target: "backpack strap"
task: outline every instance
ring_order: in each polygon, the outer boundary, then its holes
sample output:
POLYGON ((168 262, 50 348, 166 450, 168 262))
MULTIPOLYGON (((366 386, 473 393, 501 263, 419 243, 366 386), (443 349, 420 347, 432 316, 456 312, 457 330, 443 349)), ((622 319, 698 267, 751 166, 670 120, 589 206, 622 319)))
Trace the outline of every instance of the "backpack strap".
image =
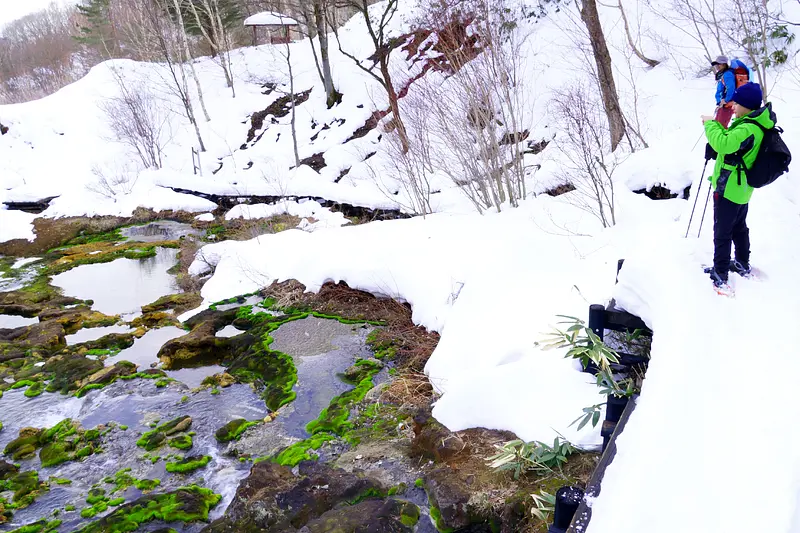
MULTIPOLYGON (((744 153, 740 153, 738 151, 733 154, 737 160, 736 164, 737 168, 737 182, 740 187, 742 183, 741 180, 741 174, 743 169, 747 172, 744 162, 744 153)), ((742 123, 754 124, 760 128, 764 134, 771 129, 773 129, 781 133, 784 131, 780 128, 776 126, 769 129, 764 127, 764 126, 755 120, 748 117, 742 118, 742 123)))

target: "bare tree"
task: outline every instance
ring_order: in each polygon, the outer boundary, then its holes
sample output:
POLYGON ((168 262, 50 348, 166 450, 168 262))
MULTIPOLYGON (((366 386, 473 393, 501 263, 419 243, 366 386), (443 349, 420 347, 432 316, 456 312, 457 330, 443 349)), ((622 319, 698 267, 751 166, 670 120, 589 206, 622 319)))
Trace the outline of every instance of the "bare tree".
POLYGON ((563 155, 561 176, 565 182, 572 184, 576 189, 566 197, 573 204, 596 217, 605 228, 616 224, 614 186, 612 177, 621 157, 618 152, 614 154, 610 153, 609 126, 606 117, 598 111, 598 106, 594 98, 595 92, 580 84, 575 84, 557 93, 553 101, 556 114, 566 130, 567 135, 557 141, 557 145, 563 155))
POLYGON ((603 106, 609 122, 609 131, 611 138, 611 151, 615 150, 625 134, 625 123, 613 75, 611 59, 599 17, 596 0, 581 0, 580 15, 587 29, 597 69, 598 82, 602 98, 603 106))
POLYGON ((429 174, 436 173, 450 178, 470 200, 480 213, 490 209, 499 211, 506 205, 514 207, 527 195, 527 181, 536 168, 525 164, 526 140, 530 132, 535 91, 526 82, 523 67, 526 57, 524 46, 527 34, 512 23, 518 5, 512 0, 463 0, 452 5, 437 4, 439 9, 428 9, 421 26, 434 30, 428 38, 433 40, 431 53, 439 58, 436 63, 427 65, 428 73, 415 82, 403 100, 405 117, 409 127, 407 131, 408 161, 397 159, 399 170, 407 169, 407 180, 417 197, 420 190, 429 194, 429 174))
POLYGON ((341 96, 336 90, 333 82, 329 48, 328 29, 329 20, 333 20, 335 15, 327 13, 336 10, 332 0, 298 0, 290 6, 298 13, 302 23, 301 28, 305 27, 305 35, 308 37, 317 70, 325 90, 327 104, 329 109, 340 100, 341 96), (315 38, 319 46, 319 54, 315 43, 315 38))
POLYGON ((119 95, 103 101, 101 105, 115 140, 129 147, 138 156, 145 168, 160 168, 162 164, 163 149, 173 139, 169 123, 169 116, 161 102, 157 101, 144 84, 133 84, 118 71, 112 67, 112 72, 117 83, 119 95))
POLYGON ((200 0, 200 6, 193 0, 183 0, 184 4, 193 17, 193 24, 211 47, 212 55, 217 61, 224 73, 227 85, 232 90, 232 97, 236 96, 232 73, 232 66, 230 58, 231 36, 223 20, 222 6, 218 0, 200 0), (208 24, 203 23, 208 20, 208 24))
POLYGON ((351 60, 362 70, 374 78, 386 92, 390 109, 393 116, 393 124, 399 136, 404 150, 408 150, 408 142, 406 130, 400 113, 398 93, 393 84, 390 69, 390 56, 396 44, 391 39, 389 26, 397 11, 400 0, 387 0, 376 17, 372 17, 370 13, 370 2, 366 0, 342 0, 341 4, 353 8, 362 16, 375 51, 373 55, 367 60, 373 63, 368 66, 353 54, 344 50, 342 44, 336 24, 332 24, 340 52, 351 60), (377 66, 378 72, 374 72, 377 66))
POLYGON ((178 37, 184 57, 181 59, 188 64, 189 70, 194 81, 198 95, 198 99, 205 118, 206 122, 210 121, 210 117, 206 108, 201 84, 194 65, 186 31, 186 27, 180 7, 179 0, 172 0, 172 5, 175 11, 175 15, 177 20, 178 37))
POLYGON ((602 6, 620 10, 622 20, 628 43, 633 53, 643 62, 649 67, 652 68, 660 64, 660 61, 654 60, 647 57, 641 52, 633 37, 628 19, 621 0, 618 0, 617 4, 613 5, 601 3, 602 6))

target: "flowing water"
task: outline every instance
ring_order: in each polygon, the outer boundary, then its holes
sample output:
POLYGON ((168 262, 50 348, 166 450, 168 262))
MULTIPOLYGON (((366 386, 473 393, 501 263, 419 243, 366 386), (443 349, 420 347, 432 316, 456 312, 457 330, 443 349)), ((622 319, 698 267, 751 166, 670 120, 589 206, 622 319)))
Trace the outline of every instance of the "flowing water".
POLYGON ((153 222, 139 226, 133 226, 122 228, 121 233, 128 241, 149 242, 154 242, 168 240, 176 240, 182 237, 191 235, 197 237, 203 236, 203 231, 192 228, 190 225, 173 221, 163 220, 153 222))
MULTIPOLYGON (((21 470, 38 469, 41 480, 53 476, 73 481, 68 485, 53 484, 30 507, 15 511, 10 523, 0 526, 0 530, 17 528, 60 511, 58 518, 64 521, 59 531, 71 531, 89 521, 80 517, 88 491, 95 484, 129 466, 134 477, 162 480, 157 493, 195 482, 223 495, 223 501, 212 511, 212 519, 221 515, 231 500, 240 480, 249 474, 250 463, 239 461, 230 451, 235 450, 255 456, 271 454, 290 443, 308 436, 304 426, 319 415, 335 396, 353 387, 337 377, 359 358, 371 356, 365 342, 371 328, 311 317, 287 323, 273 332, 273 347, 292 356, 298 371, 297 399, 280 410, 275 420, 250 427, 239 441, 220 445, 213 436, 217 429, 233 419, 261 420, 268 412, 260 395, 248 385, 236 384, 213 392, 209 388, 192 390, 207 376, 225 370, 217 365, 166 372, 175 381, 159 388, 152 379, 121 380, 79 398, 49 392, 33 398, 24 397, 24 389, 6 391, 0 402, 1 448, 16 437, 23 427, 51 427, 65 418, 78 419, 86 429, 111 422, 129 427, 126 431, 116 429, 103 436, 102 453, 50 468, 41 468, 38 456, 21 462, 21 470), (192 416, 193 448, 183 451, 163 447, 151 453, 162 457, 155 463, 144 457, 146 452, 135 443, 154 421, 166 422, 182 415, 192 416), (166 454, 211 455, 211 463, 189 475, 166 473, 166 454), (76 511, 63 511, 67 504, 76 506, 76 511)), ((119 259, 110 263, 80 266, 54 278, 53 284, 64 288, 65 295, 94 300, 93 308, 104 313, 133 316, 142 306, 174 291, 172 276, 166 272, 175 262, 175 250, 159 249, 157 257, 141 260, 119 259)), ((187 333, 179 327, 166 327, 148 331, 132 346, 105 360, 106 366, 123 359, 134 363, 142 370, 160 365, 156 354, 167 341, 187 333)), ((126 326, 84 329, 66 338, 71 346, 111 333, 127 332, 126 326)), ((37 320, 0 315, 0 328, 5 324, 23 325, 37 320)), ((177 531, 193 533, 204 525, 171 524, 177 531)), ((133 486, 121 494, 129 502, 141 494, 133 486)), ((242 332, 229 326, 220 331, 218 336, 233 336, 242 332)), ((255 303, 254 296, 244 303, 255 303)))

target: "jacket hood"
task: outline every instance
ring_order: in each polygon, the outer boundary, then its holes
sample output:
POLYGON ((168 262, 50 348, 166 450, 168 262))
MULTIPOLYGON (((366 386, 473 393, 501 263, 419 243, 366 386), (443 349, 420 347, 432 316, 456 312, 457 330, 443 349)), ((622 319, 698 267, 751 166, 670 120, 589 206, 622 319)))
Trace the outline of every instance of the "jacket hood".
POLYGON ((744 118, 749 118, 756 122, 766 129, 770 129, 776 126, 777 122, 777 118, 771 107, 771 103, 768 103, 759 109, 752 112, 744 118))

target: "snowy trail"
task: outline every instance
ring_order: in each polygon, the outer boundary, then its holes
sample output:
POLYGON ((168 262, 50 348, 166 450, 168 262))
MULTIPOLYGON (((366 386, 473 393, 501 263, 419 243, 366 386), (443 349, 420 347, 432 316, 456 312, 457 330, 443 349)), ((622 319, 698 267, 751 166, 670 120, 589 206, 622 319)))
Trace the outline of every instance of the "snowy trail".
POLYGON ((637 407, 617 442, 618 452, 603 481, 601 493, 594 503, 588 533, 681 532, 727 533, 763 531, 800 532, 800 516, 797 511, 800 488, 800 391, 796 382, 800 371, 800 359, 791 336, 800 320, 800 295, 794 266, 800 258, 800 244, 796 237, 800 224, 797 207, 777 190, 756 191, 750 217, 753 259, 770 277, 764 282, 735 279, 736 299, 721 298, 710 290, 708 280, 698 272, 698 264, 709 259, 710 230, 699 241, 676 239, 652 244, 626 260, 615 294, 619 305, 640 316, 654 329, 652 360, 637 407))

